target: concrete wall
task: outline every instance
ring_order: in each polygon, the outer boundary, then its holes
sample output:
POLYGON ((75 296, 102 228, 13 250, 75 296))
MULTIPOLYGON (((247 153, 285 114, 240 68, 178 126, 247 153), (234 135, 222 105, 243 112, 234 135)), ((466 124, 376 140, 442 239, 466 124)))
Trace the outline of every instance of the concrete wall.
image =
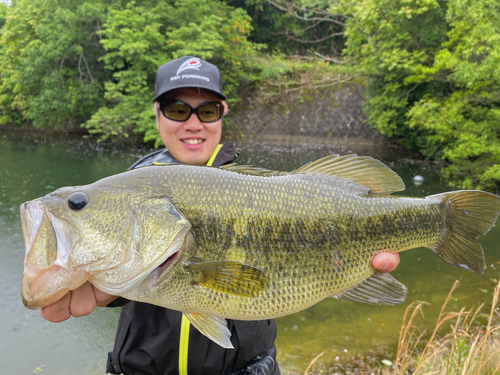
POLYGON ((272 100, 263 100, 250 97, 243 99, 235 113, 231 115, 231 123, 244 135, 273 135, 327 137, 378 141, 386 139, 363 122, 366 118, 362 111, 362 103, 364 99, 364 87, 356 84, 344 84, 340 86, 336 86, 320 90, 303 91, 286 95, 272 100))

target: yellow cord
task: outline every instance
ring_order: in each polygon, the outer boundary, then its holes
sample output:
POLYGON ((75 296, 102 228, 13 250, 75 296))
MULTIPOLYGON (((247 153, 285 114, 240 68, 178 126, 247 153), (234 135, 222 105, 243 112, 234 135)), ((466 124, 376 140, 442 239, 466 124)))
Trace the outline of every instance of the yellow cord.
POLYGON ((206 165, 208 166, 212 166, 214 159, 215 161, 216 156, 223 145, 221 144, 219 144, 212 155, 208 161, 206 165))
POLYGON ((182 318, 180 336, 179 359, 179 375, 188 375, 187 369, 188 359, 189 337, 190 327, 190 322, 183 313, 182 318))
MULTIPOLYGON (((188 359, 189 338, 190 326, 190 322, 183 313, 182 317, 180 334, 179 353, 179 375, 187 375, 188 359)), ((206 165, 211 167, 215 158, 219 151, 222 147, 222 144, 219 144, 210 158, 206 165)))

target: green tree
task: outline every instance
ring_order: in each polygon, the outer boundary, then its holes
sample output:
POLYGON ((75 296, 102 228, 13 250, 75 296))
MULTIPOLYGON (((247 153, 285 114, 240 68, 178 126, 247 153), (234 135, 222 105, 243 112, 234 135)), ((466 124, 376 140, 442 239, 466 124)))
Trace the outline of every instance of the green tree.
POLYGON ((5 3, 0 3, 0 29, 5 23, 5 19, 6 15, 7 7, 5 3))
POLYGON ((494 188, 500 178, 499 128, 498 123, 500 77, 499 70, 500 4, 494 0, 466 0, 458 2, 450 0, 352 0, 346 3, 340 2, 332 11, 343 11, 351 17, 346 26, 346 53, 357 69, 368 77, 366 110, 369 116, 369 123, 384 134, 397 137, 406 146, 416 148, 427 157, 445 161, 450 164, 442 171, 450 178, 452 183, 463 188, 482 187, 494 188))
POLYGON ((446 19, 449 26, 448 38, 437 52, 431 66, 418 65, 415 73, 406 79, 409 84, 419 84, 445 78, 451 89, 444 95, 423 96, 408 112, 408 125, 411 129, 422 128, 428 133, 428 147, 422 150, 441 149, 442 158, 452 163, 443 170, 454 184, 464 188, 483 188, 498 189, 500 184, 500 4, 497 0, 470 0, 466 1, 449 1, 446 19))
MULTIPOLYGON (((10 86, 7 77, 9 77, 11 72, 9 66, 8 58, 4 52, 4 48, 0 42, 0 126, 14 123, 13 118, 20 115, 12 109, 12 102, 10 93, 12 92, 12 82, 10 86)), ((7 7, 5 3, 0 3, 0 41, 4 30, 3 28, 5 24, 7 15, 7 7)))
POLYGON ((265 43, 268 47, 268 52, 283 54, 285 56, 313 57, 317 51, 320 55, 339 56, 344 45, 343 33, 345 20, 342 14, 331 14, 328 10, 331 4, 331 0, 229 0, 227 4, 244 9, 251 16, 253 29, 248 40, 259 43, 265 43))
POLYGON ((104 53, 99 34, 106 7, 104 1, 46 0, 18 0, 5 9, 5 22, 0 32, 0 96, 0 124, 12 123, 20 125, 24 120, 39 128, 74 128, 88 119, 95 109, 102 104, 103 83, 107 73, 99 59, 104 53))
POLYGON ((248 42, 247 37, 251 30, 250 19, 244 10, 231 7, 222 1, 212 0, 178 0, 167 2, 141 1, 128 3, 124 8, 109 9, 107 21, 102 32, 103 38, 102 42, 107 51, 103 59, 107 69, 111 71, 114 77, 105 83, 108 105, 100 108, 87 123, 86 127, 90 133, 100 134, 104 138, 111 136, 127 136, 132 132, 144 132, 146 141, 155 140, 157 145, 161 142, 155 124, 151 101, 154 90, 154 76, 157 68, 167 61, 186 55, 193 55, 212 62, 218 66, 222 73, 224 89, 233 103, 237 100, 237 89, 242 82, 256 80, 255 69, 252 65, 252 57, 261 46, 248 42))

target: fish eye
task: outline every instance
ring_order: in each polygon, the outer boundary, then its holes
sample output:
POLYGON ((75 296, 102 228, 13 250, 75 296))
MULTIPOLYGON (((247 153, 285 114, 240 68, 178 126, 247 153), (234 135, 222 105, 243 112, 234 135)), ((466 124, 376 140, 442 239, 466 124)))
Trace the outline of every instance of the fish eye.
POLYGON ((88 198, 87 194, 86 194, 82 192, 76 192, 72 194, 71 194, 69 198, 68 199, 68 204, 69 208, 75 211, 78 211, 84 208, 87 204, 89 199, 88 198))

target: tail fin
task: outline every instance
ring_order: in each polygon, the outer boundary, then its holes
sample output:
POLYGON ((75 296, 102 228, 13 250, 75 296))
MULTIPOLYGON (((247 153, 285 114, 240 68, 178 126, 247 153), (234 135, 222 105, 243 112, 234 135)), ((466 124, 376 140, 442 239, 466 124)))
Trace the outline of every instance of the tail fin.
POLYGON ((457 266, 481 274, 485 268, 485 262, 483 250, 477 239, 480 235, 487 233, 495 222, 499 214, 500 208, 500 199, 497 195, 481 191, 470 191, 463 191, 451 192, 430 196, 442 199, 446 210, 446 226, 440 242, 434 246, 430 248, 436 255, 448 264, 457 266))

